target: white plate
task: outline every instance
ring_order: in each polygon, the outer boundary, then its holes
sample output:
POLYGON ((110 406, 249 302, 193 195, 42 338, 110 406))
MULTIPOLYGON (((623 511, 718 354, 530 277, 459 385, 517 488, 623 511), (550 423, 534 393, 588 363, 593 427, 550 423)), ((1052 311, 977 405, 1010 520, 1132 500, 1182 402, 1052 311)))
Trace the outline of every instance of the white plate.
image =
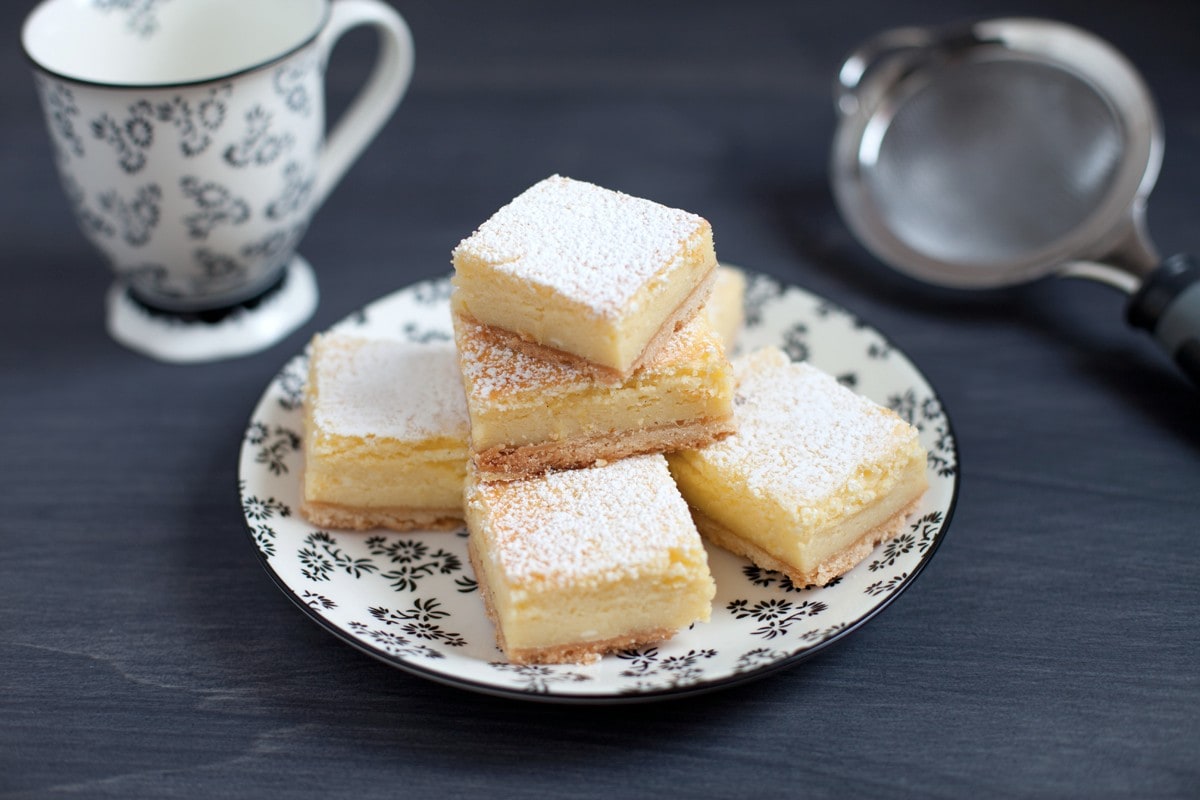
MULTIPOLYGON (((299 354, 273 379, 253 413, 240 454, 240 496, 251 536, 265 567, 283 591, 320 625, 354 646, 396 667, 443 683, 492 694, 566 702, 610 702, 648 700, 714 689, 749 680, 798 662, 848 635, 884 608, 912 582, 936 549, 951 518, 957 490, 957 457, 951 425, 935 393, 918 370, 877 331, 827 300, 752 273, 746 300, 747 322, 739 350, 772 344, 837 376, 843 383, 898 412, 918 427, 929 454, 930 489, 902 535, 878 548, 853 571, 823 588, 797 588, 778 573, 759 569, 740 557, 709 547, 710 565, 718 587, 711 622, 697 624, 661 645, 609 656, 594 665, 515 666, 507 663, 498 649, 467 559, 465 533, 323 532, 298 516, 303 393, 308 357, 299 354)), ((374 302, 335 327, 415 339, 450 338, 447 279, 419 283, 374 302)))

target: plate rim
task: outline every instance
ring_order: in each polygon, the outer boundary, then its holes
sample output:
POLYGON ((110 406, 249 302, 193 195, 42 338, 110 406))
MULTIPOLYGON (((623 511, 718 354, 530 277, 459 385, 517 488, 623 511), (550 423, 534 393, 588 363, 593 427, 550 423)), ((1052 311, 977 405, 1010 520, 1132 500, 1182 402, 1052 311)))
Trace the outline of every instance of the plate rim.
MULTIPOLYGON (((550 690, 539 692, 495 685, 434 670, 356 638, 316 611, 277 573, 256 541, 253 528, 244 514, 242 520, 250 542, 261 565, 276 586, 313 622, 353 648, 392 667, 442 685, 501 698, 563 705, 626 705, 696 696, 751 682, 792 667, 823 652, 829 647, 844 640, 892 605, 907 590, 926 567, 940 547, 956 511, 960 488, 961 464, 957 433, 952 419, 937 388, 901 347, 895 346, 894 340, 876 325, 849 311, 840 303, 806 288, 769 274, 737 266, 750 282, 761 277, 778 284, 781 296, 790 291, 797 291, 815 300, 832 304, 876 333, 924 382, 941 408, 950 440, 955 466, 949 501, 930 545, 906 577, 879 602, 831 636, 777 660, 743 671, 682 686, 665 687, 634 692, 586 692, 562 694, 550 690)), ((435 283, 448 277, 444 276, 419 279, 367 302, 327 327, 332 328, 364 309, 423 283, 435 283)), ((271 386, 293 361, 304 356, 307 344, 303 350, 285 360, 281 368, 273 374, 251 412, 253 418, 271 386)), ((244 439, 239 448, 238 486, 240 495, 242 481, 241 457, 246 444, 244 439)))

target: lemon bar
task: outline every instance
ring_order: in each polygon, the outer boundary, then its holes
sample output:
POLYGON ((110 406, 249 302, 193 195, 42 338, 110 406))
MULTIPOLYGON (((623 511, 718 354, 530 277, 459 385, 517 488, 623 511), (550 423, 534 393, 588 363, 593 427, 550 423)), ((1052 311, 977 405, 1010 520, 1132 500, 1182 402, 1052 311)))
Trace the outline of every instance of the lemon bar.
POLYGON ((830 376, 807 364, 793 363, 777 348, 765 348, 733 361, 737 382, 735 405, 737 433, 712 446, 669 456, 671 471, 693 511, 698 529, 711 541, 764 567, 786 573, 796 586, 822 585, 854 567, 879 543, 897 535, 927 487, 926 456, 914 428, 893 412, 849 391, 830 376))
POLYGON ((704 308, 712 327, 720 337, 727 353, 733 351, 745 321, 744 302, 746 283, 745 274, 739 269, 723 265, 718 267, 712 292, 704 308))
POLYGON ((492 329, 454 313, 454 327, 470 419, 472 460, 484 480, 500 480, 534 476, 550 469, 571 469, 639 454, 700 447, 732 432, 733 373, 719 340, 703 314, 697 315, 672 337, 653 359, 615 387, 595 380, 588 370, 559 362, 541 360, 513 347, 492 329))
POLYGON ((479 482, 470 469, 464 494, 471 560, 489 617, 496 627, 497 644, 514 663, 590 662, 604 653, 663 641, 696 621, 709 621, 715 589, 703 543, 660 454, 630 458, 604 466, 552 473, 533 479, 503 482, 479 482))
POLYGON ((700 216, 556 174, 532 186, 498 211, 453 250, 454 284, 467 316, 508 336, 511 345, 544 359, 588 362, 600 379, 615 382, 625 378, 659 349, 667 337, 700 309, 710 291, 717 264, 710 224, 700 216))
POLYGON ((449 342, 420 344, 388 339, 371 339, 335 332, 313 338, 305 403, 304 471, 302 513, 315 526, 361 530, 382 526, 396 530, 459 528, 462 521, 462 495, 468 451, 469 422, 453 345, 449 342))

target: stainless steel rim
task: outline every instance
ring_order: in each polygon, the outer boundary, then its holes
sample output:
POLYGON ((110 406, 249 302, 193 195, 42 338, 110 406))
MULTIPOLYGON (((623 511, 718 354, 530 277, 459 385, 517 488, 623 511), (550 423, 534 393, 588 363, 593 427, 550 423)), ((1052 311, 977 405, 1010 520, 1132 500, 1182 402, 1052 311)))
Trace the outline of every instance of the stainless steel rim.
POLYGON ((952 29, 900 29, 878 36, 845 60, 836 89, 840 120, 831 156, 831 180, 836 201, 847 224, 863 244, 883 261, 919 279, 955 287, 984 288, 1029 281, 1073 264, 1102 262, 1116 250, 1131 250, 1130 237, 1145 251, 1120 266, 1141 271, 1152 250, 1141 236, 1141 211, 1159 172, 1163 147, 1159 118, 1151 94, 1136 70, 1121 54, 1103 40, 1069 25, 1036 19, 998 19, 952 29), (887 128, 899 109, 936 74, 937 60, 949 56, 974 60, 1022 61, 1055 66, 1088 85, 1109 107, 1121 128, 1124 150, 1105 196, 1083 223, 1064 236, 1015 260, 965 267, 912 247, 897 235, 882 213, 867 179, 871 139, 887 128))

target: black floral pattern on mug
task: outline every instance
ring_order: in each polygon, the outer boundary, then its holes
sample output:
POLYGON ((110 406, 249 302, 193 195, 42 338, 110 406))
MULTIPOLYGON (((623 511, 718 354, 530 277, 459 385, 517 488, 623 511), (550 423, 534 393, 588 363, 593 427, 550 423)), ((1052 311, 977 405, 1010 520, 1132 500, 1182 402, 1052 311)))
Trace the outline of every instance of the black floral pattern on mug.
POLYGON ((150 295, 174 297, 183 296, 182 292, 170 285, 169 280, 169 272, 164 266, 157 264, 144 264, 132 268, 121 270, 119 274, 120 278, 126 285, 150 295))
POLYGON ((85 234, 106 238, 110 238, 116 235, 116 229, 105 217, 93 209, 89 203, 84 190, 70 174, 63 172, 61 175, 63 188, 68 199, 85 234))
POLYGON ((147 159, 147 151, 154 141, 154 109, 148 101, 142 100, 136 102, 129 107, 127 117, 121 121, 105 113, 91 123, 92 132, 94 137, 105 142, 115 149, 120 168, 127 173, 134 174, 138 172, 145 166, 147 159))
POLYGON ((83 141, 75 127, 75 122, 80 113, 72 90, 60 82, 49 80, 35 74, 36 84, 42 98, 52 136, 51 141, 55 149, 56 158, 62 162, 67 152, 78 157, 84 155, 83 141))
POLYGON ((234 258, 213 251, 207 248, 198 248, 194 254, 194 259, 201 269, 201 274, 192 280, 195 295, 218 294, 240 284, 246 279, 248 272, 246 267, 234 258))
POLYGON ((99 207, 107 219, 115 221, 114 233, 119 232, 120 238, 130 246, 137 247, 145 245, 150 239, 160 219, 160 209, 159 204, 162 198, 162 189, 157 183, 151 183, 137 189, 132 199, 125 199, 115 189, 105 192, 99 196, 99 207))
POLYGON ((245 115, 246 130, 240 141, 227 147, 223 154, 225 161, 232 166, 240 168, 252 165, 263 166, 269 165, 292 146, 295 138, 289 133, 278 134, 271 132, 272 114, 261 105, 255 105, 245 115))
POLYGON ((171 100, 158 103, 156 114, 159 121, 173 125, 178 132, 180 149, 185 157, 194 157, 206 151, 213 141, 212 136, 223 126, 228 110, 226 102, 232 91, 231 83, 209 90, 208 96, 194 104, 182 96, 175 96, 171 100))
POLYGON ((142 38, 148 38, 158 31, 160 24, 156 14, 157 8, 163 0, 92 0, 92 5, 103 12, 118 11, 127 15, 126 26, 128 31, 142 38))
POLYGON ((306 117, 312 113, 313 103, 306 81, 309 73, 316 65, 316 58, 308 58, 303 60, 290 61, 276 68, 273 75, 273 86, 276 94, 282 98, 288 110, 306 117))
POLYGON ((250 218, 250 209, 246 201, 233 195, 228 189, 213 181, 204 181, 194 176, 184 176, 181 180, 181 189, 185 197, 194 202, 198 207, 198 212, 185 216, 184 221, 190 237, 196 239, 205 239, 215 227, 223 224, 238 225, 245 223, 250 218))
POLYGON ((279 197, 269 203, 266 209, 266 215, 269 219, 277 220, 307 208, 315 181, 315 175, 306 175, 303 165, 298 161, 291 161, 283 169, 284 187, 279 197))

